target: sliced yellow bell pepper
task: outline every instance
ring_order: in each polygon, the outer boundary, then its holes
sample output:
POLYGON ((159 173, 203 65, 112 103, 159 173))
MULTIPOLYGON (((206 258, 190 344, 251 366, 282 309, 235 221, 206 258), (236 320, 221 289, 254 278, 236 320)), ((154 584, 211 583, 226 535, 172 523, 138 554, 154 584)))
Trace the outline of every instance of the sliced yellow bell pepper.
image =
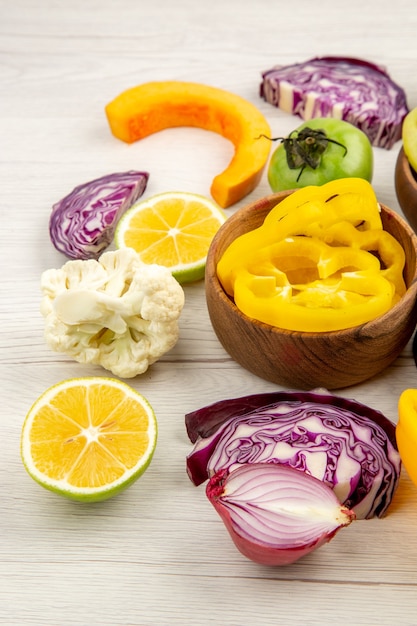
POLYGON ((417 389, 410 388, 403 391, 400 396, 398 403, 398 414, 399 418, 396 428, 396 436, 397 444, 401 460, 411 479, 417 487, 417 389))
POLYGON ((383 229, 379 205, 371 185, 363 179, 340 179, 319 187, 307 187, 297 190, 271 210, 260 227, 237 238, 226 250, 217 265, 217 274, 224 289, 234 300, 237 307, 245 314, 266 323, 289 330, 311 332, 324 332, 352 327, 372 320, 388 311, 406 291, 403 275, 405 252, 396 239, 383 229))
POLYGON ((341 245, 348 246, 356 250, 366 250, 376 255, 380 262, 381 270, 381 274, 393 283, 396 289, 396 293, 400 296, 404 295, 406 288, 405 282, 403 276, 403 272, 405 261, 405 253, 400 243, 392 236, 388 232, 381 229, 373 229, 361 231, 353 227, 351 223, 347 222, 340 222, 330 227, 324 234, 324 241, 331 245, 341 245))
POLYGON ((233 292, 233 269, 238 266, 243 255, 293 235, 319 236, 331 226, 343 220, 362 230, 373 229, 382 229, 379 205, 372 187, 365 179, 350 178, 337 180, 318 187, 311 186, 299 189, 288 196, 269 212, 261 226, 242 235, 232 242, 224 253, 217 266, 217 272, 224 289, 230 296, 233 292))
POLYGON ((234 284, 234 298, 236 306, 248 316, 268 324, 293 331, 324 332, 354 326, 368 321, 386 312, 391 307, 394 290, 392 283, 379 274, 379 260, 366 251, 343 247, 334 248, 315 238, 294 237, 260 250, 259 260, 237 269, 234 284))

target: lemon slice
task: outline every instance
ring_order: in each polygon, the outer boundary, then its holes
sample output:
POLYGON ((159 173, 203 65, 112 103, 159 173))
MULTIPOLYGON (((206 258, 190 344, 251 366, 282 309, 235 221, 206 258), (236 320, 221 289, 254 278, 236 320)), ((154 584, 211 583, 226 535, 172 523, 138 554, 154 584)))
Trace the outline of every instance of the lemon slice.
POLYGON ((117 248, 128 247, 135 249, 144 263, 167 266, 179 283, 201 280, 204 276, 207 254, 213 237, 227 218, 226 214, 214 203, 206 197, 186 192, 164 192, 137 203, 126 212, 118 223, 115 234, 115 243, 117 248))
POLYGON ((30 476, 42 486, 70 499, 91 502, 107 499, 117 494, 138 479, 148 466, 154 453, 157 437, 157 423, 153 410, 147 400, 126 384, 115 379, 96 377, 65 380, 47 389, 35 402, 29 411, 23 425, 21 439, 21 454, 24 465, 30 476))
POLYGON ((404 151, 410 164, 414 171, 417 171, 417 107, 409 112, 403 121, 402 132, 402 138, 404 151))

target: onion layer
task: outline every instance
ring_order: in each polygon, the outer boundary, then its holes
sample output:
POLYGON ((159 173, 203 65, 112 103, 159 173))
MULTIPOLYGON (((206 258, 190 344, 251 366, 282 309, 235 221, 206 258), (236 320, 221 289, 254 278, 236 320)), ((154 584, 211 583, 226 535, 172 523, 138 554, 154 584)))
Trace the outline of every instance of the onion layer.
POLYGON ((307 474, 282 465, 262 463, 242 465, 232 471, 220 470, 209 480, 206 491, 207 496, 222 519, 233 541, 240 552, 252 561, 265 565, 286 565, 292 563, 331 540, 339 529, 350 524, 355 518, 355 513, 342 506, 332 490, 321 481, 307 474))

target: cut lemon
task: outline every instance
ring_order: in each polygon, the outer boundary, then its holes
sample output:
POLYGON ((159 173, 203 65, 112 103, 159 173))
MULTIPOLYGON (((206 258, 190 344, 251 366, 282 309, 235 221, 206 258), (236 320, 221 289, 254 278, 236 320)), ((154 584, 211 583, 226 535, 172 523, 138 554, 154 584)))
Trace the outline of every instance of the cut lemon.
POLYGON ((404 151, 410 164, 414 171, 417 171, 417 107, 409 112, 403 121, 402 132, 402 138, 404 151))
POLYGON ((183 283, 202 279, 204 275, 207 255, 212 239, 220 227, 228 217, 219 207, 206 197, 186 192, 165 192, 137 203, 126 212, 118 223, 115 234, 115 243, 117 248, 128 247, 135 249, 144 263, 162 265, 168 267, 178 282, 183 283))
POLYGON ((21 454, 24 465, 30 476, 45 488, 72 499, 91 502, 107 499, 115 495, 133 483, 147 468, 152 458, 157 438, 157 424, 154 412, 147 400, 126 384, 115 379, 96 377, 65 380, 49 388, 35 401, 24 421, 21 438, 21 454))

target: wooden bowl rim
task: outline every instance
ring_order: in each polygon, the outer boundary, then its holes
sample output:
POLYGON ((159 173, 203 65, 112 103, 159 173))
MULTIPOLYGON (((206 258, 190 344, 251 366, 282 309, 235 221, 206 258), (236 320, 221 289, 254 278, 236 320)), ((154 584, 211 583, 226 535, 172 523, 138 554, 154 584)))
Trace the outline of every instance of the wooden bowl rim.
MULTIPOLYGON (((406 156, 403 146, 402 146, 398 154, 397 159, 396 170, 403 175, 406 180, 406 183, 410 185, 414 189, 417 197, 417 181, 413 175, 411 171, 411 167, 409 162, 406 156)), ((396 171, 396 176, 400 175, 396 171)))
POLYGON ((283 336, 296 336, 309 337, 309 339, 337 336, 339 338, 348 336, 357 332, 358 327, 364 333, 377 324, 385 325, 387 323, 389 328, 390 317, 396 319, 398 309, 411 309, 417 297, 417 236, 412 228, 401 215, 379 201, 381 210, 398 222, 410 239, 415 252, 415 263, 413 275, 404 295, 395 305, 384 314, 359 326, 335 331, 312 332, 308 331, 292 331, 273 326, 247 316, 241 312, 230 297, 225 292, 218 278, 216 269, 217 261, 216 254, 225 231, 230 229, 246 215, 255 211, 264 209, 271 204, 271 211, 273 206, 295 191, 289 190, 265 196, 238 209, 234 214, 230 216, 217 232, 213 239, 207 256, 206 271, 206 289, 215 289, 215 295, 239 317, 248 325, 252 324, 266 332, 283 336))

